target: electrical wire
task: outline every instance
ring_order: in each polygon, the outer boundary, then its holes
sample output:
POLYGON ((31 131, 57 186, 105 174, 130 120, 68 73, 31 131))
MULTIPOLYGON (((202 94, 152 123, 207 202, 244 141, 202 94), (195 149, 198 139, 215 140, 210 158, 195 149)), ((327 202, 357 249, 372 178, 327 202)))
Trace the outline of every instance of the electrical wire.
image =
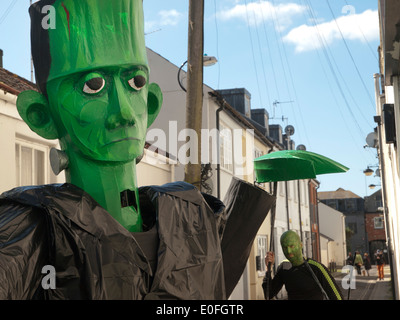
POLYGON ((350 57, 358 75, 363 86, 367 96, 373 108, 374 111, 375 109, 374 102, 370 94, 369 90, 368 90, 364 81, 362 78, 361 74, 348 45, 344 37, 340 27, 329 2, 329 0, 325 0, 328 6, 336 25, 338 29, 344 44, 350 57))
MULTIPOLYGON (((372 55, 376 60, 378 63, 379 61, 379 59, 377 53, 377 49, 375 52, 372 48, 371 45, 367 39, 362 29, 358 23, 357 24, 358 28, 369 48, 372 55)), ((348 0, 344 0, 344 1, 348 7, 349 5, 347 1, 348 0)), ((356 21, 357 23, 357 19, 355 19, 356 21)))
POLYGON ((266 89, 267 101, 271 101, 270 96, 269 88, 268 86, 268 82, 266 78, 266 74, 262 52, 261 46, 259 33, 258 30, 258 24, 255 12, 255 10, 253 10, 253 15, 255 23, 255 28, 257 37, 258 47, 261 59, 260 59, 262 67, 262 72, 266 89))
POLYGON ((245 7, 247 23, 249 34, 250 41, 251 45, 251 49, 253 58, 253 63, 255 71, 256 77, 256 81, 258 89, 259 97, 260 101, 260 105, 263 105, 261 95, 261 91, 259 82, 257 69, 255 56, 254 51, 254 47, 251 34, 248 11, 248 5, 247 0, 245 0, 245 7))
MULTIPOLYGON (((267 50, 268 50, 268 55, 270 63, 270 66, 272 70, 272 77, 274 81, 275 87, 276 92, 278 101, 280 101, 280 96, 278 84, 275 69, 275 64, 273 63, 272 56, 268 34, 266 30, 265 22, 265 18, 264 13, 263 6, 261 6, 260 11, 261 13, 263 29, 265 37, 267 50)), ((262 3, 262 0, 259 0, 260 4, 262 3)))
POLYGON ((221 89, 220 88, 220 73, 221 67, 220 69, 219 52, 219 33, 217 21, 217 9, 216 0, 214 0, 214 10, 215 24, 216 42, 216 50, 217 54, 216 57, 218 61, 218 67, 217 65, 218 71, 217 86, 217 90, 221 89))
MULTIPOLYGON (((339 91, 352 118, 358 129, 361 138, 365 140, 365 134, 361 128, 357 120, 350 107, 339 81, 335 70, 332 64, 331 58, 329 56, 327 46, 323 36, 320 32, 318 26, 316 17, 311 5, 310 0, 302 0, 305 1, 305 5, 308 9, 309 15, 312 22, 317 32, 317 36, 321 46, 330 70, 333 77, 335 81, 339 91)), ((349 129, 349 134, 354 138, 349 129)), ((354 141, 357 146, 359 144, 354 141)), ((371 153, 373 151, 367 150, 371 153)), ((332 60, 334 60, 333 56, 332 60)))
MULTIPOLYGON (((291 102, 293 100, 291 96, 288 82, 286 72, 284 67, 284 63, 282 59, 282 55, 285 59, 291 85, 295 96, 295 103, 297 104, 300 117, 303 128, 303 130, 299 130, 299 136, 302 141, 302 134, 304 133, 306 137, 307 144, 311 149, 311 144, 307 132, 307 128, 304 123, 304 121, 301 110, 295 84, 294 83, 293 75, 287 54, 285 46, 284 46, 282 33, 279 31, 279 36, 281 40, 282 49, 283 53, 279 49, 281 60, 281 62, 284 72, 285 81, 289 96, 291 102)), ((273 18, 273 22, 276 36, 278 34, 277 30, 282 30, 281 26, 280 26, 278 18, 277 18, 275 1, 273 0, 272 1, 274 14, 273 18)), ((292 102, 291 105, 295 122, 298 124, 296 113, 293 107, 292 102)), ((278 45, 279 48, 279 42, 278 45)))
POLYGON ((17 1, 18 0, 14 0, 8 7, 1 17, 0 18, 0 25, 4 22, 8 15, 11 11, 15 5, 17 1))

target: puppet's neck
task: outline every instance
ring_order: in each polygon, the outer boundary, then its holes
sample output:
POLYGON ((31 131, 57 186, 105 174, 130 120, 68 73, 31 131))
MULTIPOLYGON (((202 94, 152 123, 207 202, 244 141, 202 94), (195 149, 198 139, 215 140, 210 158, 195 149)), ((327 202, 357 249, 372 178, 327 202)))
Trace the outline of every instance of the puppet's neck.
POLYGON ((79 187, 88 193, 124 227, 129 231, 134 232, 138 232, 142 231, 142 219, 140 213, 135 160, 125 163, 102 162, 89 160, 75 153, 68 153, 68 167, 66 170, 66 181, 79 187))

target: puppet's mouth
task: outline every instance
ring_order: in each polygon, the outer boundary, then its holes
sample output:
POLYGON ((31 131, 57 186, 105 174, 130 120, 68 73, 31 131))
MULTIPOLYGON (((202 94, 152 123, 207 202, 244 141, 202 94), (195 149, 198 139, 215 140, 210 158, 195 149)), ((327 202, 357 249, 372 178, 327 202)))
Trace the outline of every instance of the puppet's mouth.
POLYGON ((112 141, 104 145, 104 146, 108 146, 108 145, 124 141, 128 141, 132 140, 135 141, 140 141, 140 139, 132 137, 127 137, 129 138, 125 138, 112 141))

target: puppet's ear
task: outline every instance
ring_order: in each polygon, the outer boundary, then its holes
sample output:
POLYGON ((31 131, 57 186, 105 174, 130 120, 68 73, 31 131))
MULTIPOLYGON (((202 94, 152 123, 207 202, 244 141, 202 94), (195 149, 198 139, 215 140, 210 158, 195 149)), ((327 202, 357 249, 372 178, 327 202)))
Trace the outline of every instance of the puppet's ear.
POLYGON ((28 90, 20 93, 17 99, 17 108, 19 113, 23 120, 27 123, 31 130, 35 132, 42 137, 46 139, 57 139, 58 135, 57 130, 50 113, 48 102, 46 97, 38 92, 32 90, 28 90))
POLYGON ((153 83, 151 83, 148 88, 148 122, 147 127, 149 127, 153 123, 157 116, 161 108, 162 103, 163 99, 162 93, 160 88, 157 84, 153 83))

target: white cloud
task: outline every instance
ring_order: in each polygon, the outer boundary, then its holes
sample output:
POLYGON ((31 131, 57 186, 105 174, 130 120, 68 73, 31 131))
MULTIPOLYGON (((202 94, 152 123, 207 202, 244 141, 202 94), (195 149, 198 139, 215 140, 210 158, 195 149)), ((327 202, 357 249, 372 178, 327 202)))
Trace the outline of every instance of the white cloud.
POLYGON ((358 40, 363 42, 375 40, 379 39, 379 20, 377 11, 367 10, 359 14, 353 14, 342 16, 334 20, 311 26, 307 25, 302 25, 291 30, 283 39, 286 42, 294 44, 296 52, 303 52, 313 50, 322 47, 322 40, 325 45, 331 45, 334 41, 342 39, 342 35, 345 40, 358 40))
POLYGON ((217 16, 221 19, 224 20, 240 19, 247 23, 247 20, 251 26, 255 26, 261 22, 270 21, 275 21, 275 27, 282 30, 286 28, 292 24, 292 18, 302 13, 306 9, 305 7, 295 3, 288 3, 275 5, 269 1, 260 1, 258 2, 253 2, 246 4, 236 4, 233 8, 219 12, 217 16))
POLYGON ((171 10, 164 10, 159 12, 159 15, 161 19, 160 24, 163 25, 177 25, 182 15, 181 13, 174 9, 171 10))
POLYGON ((181 19, 183 15, 183 14, 174 9, 170 9, 172 10, 163 10, 159 12, 158 11, 159 20, 155 21, 146 21, 145 24, 145 30, 148 32, 154 31, 154 29, 160 28, 166 26, 174 26, 178 24, 181 19))

